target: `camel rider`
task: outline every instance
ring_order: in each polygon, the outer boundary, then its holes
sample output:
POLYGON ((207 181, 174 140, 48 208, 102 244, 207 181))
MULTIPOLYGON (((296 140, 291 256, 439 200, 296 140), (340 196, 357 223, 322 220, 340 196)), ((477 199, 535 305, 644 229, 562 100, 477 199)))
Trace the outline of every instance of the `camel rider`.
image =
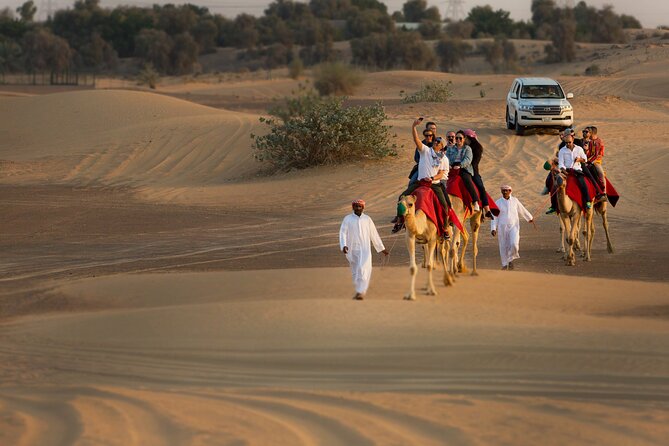
MULTIPOLYGON (((436 123, 432 122, 428 122, 425 126, 423 133, 424 138, 421 142, 428 147, 432 147, 437 136, 437 127, 436 123)), ((408 177, 409 179, 408 186, 417 181, 418 181, 418 168, 420 157, 420 153, 417 148, 414 153, 414 160, 415 164, 412 169, 408 177)))
MULTIPOLYGON (((422 181, 429 181, 434 192, 443 208, 444 216, 444 221, 448 223, 448 209, 450 205, 448 198, 440 184, 440 180, 448 178, 449 162, 443 151, 446 144, 445 138, 437 137, 432 147, 429 147, 422 143, 416 128, 421 122, 423 118, 418 118, 413 122, 412 129, 412 135, 417 149, 420 155, 418 171, 418 181, 410 185, 400 196, 401 197, 410 194, 419 187, 422 181)), ((399 218, 392 231, 394 233, 400 230, 403 225, 402 217, 398 216, 399 218)), ((448 233, 445 227, 445 233, 448 233)))
POLYGON ((582 147, 578 146, 574 144, 574 136, 571 134, 567 134, 564 138, 566 145, 559 150, 558 157, 558 166, 561 171, 565 172, 568 170, 574 174, 578 182, 581 192, 583 200, 583 209, 592 209, 592 204, 586 183, 581 164, 587 162, 587 157, 582 147))
POLYGON ((454 146, 449 146, 446 154, 452 166, 459 174, 472 200, 472 208, 474 212, 480 212, 479 199, 479 195, 473 181, 474 172, 472 162, 474 158, 472 148, 465 144, 466 135, 463 130, 459 130, 456 134, 454 146))
POLYGON ((586 166, 592 175, 597 181, 601 190, 605 195, 606 191, 606 185, 605 174, 602 166, 602 162, 605 148, 602 139, 598 137, 596 126, 590 126, 583 130, 585 137, 585 132, 588 132, 589 136, 589 140, 587 146, 583 146, 588 159, 586 166))

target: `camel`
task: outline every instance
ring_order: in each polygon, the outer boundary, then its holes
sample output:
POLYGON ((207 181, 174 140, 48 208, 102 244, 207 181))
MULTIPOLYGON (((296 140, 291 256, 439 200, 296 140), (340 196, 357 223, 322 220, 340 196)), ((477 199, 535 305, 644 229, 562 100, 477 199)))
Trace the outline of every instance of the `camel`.
POLYGON ((452 264, 450 270, 465 273, 468 271, 465 264, 465 255, 470 236, 465 227, 465 220, 469 218, 472 237, 472 269, 471 276, 478 276, 477 267, 478 243, 479 232, 481 225, 481 221, 482 211, 473 212, 465 216, 467 210, 462 199, 459 197, 449 194, 449 198, 451 202, 453 210, 462 224, 463 228, 462 232, 454 225, 450 248, 450 256, 452 264))
MULTIPOLYGON (((569 267, 575 265, 575 260, 574 249, 578 235, 581 221, 582 209, 580 205, 569 197, 566 192, 566 175, 562 173, 558 173, 555 177, 557 188, 557 200, 560 213, 560 217, 564 226, 567 236, 568 249, 566 257, 566 263, 569 267)), ((591 232, 592 225, 593 209, 587 209, 583 215, 584 221, 584 233, 585 237, 584 250, 584 261, 591 261, 592 230, 591 232)))
POLYGON ((415 248, 416 243, 426 245, 424 252, 425 254, 428 277, 427 284, 427 295, 436 295, 437 293, 432 277, 432 270, 434 269, 435 255, 435 249, 441 257, 444 273, 443 280, 445 285, 453 285, 453 278, 447 269, 448 259, 448 243, 438 236, 438 231, 436 226, 425 214, 422 210, 416 210, 414 205, 416 201, 415 195, 408 195, 401 198, 398 206, 399 214, 403 215, 406 229, 406 240, 410 258, 410 263, 411 283, 409 292, 403 299, 410 300, 416 300, 415 283, 418 268, 416 263, 415 248))

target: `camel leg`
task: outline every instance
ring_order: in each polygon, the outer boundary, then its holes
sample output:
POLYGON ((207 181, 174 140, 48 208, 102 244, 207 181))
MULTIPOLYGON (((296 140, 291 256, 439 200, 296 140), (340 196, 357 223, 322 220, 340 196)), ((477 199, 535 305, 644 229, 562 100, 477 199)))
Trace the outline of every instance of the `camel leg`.
POLYGON ((583 255, 585 261, 591 261, 591 252, 593 240, 593 222, 592 218, 593 214, 591 209, 582 217, 583 221, 583 232, 585 249, 583 255))
POLYGON ((560 245, 557 250, 556 252, 562 253, 566 253, 565 246, 565 240, 566 234, 563 221, 558 215, 559 228, 560 234, 560 245))
POLYGON ((454 283, 454 278, 450 270, 450 257, 449 253, 450 249, 450 242, 443 242, 438 250, 440 252, 442 261, 444 274, 443 279, 445 286, 452 286, 454 283))
POLYGON ((463 225, 463 230, 461 233, 462 243, 461 250, 459 255, 458 264, 458 271, 462 273, 468 272, 465 263, 465 256, 467 247, 469 240, 469 235, 467 231, 463 225))
POLYGON ((480 219, 481 213, 476 217, 471 219, 472 239, 472 246, 473 268, 471 274, 473 276, 478 276, 477 267, 478 244, 478 240, 479 232, 481 224, 480 219))
POLYGON ((601 213, 602 221, 606 237, 607 243, 607 250, 610 254, 614 253, 614 250, 610 237, 608 221, 607 212, 605 207, 601 213))
POLYGON ((435 264, 434 259, 436 244, 436 240, 430 240, 427 244, 427 274, 428 278, 427 283, 427 295, 435 295, 437 294, 435 286, 433 281, 432 272, 435 264))
POLYGON ((417 270, 417 266, 415 256, 415 237, 410 235, 410 234, 407 230, 407 248, 409 253, 410 263, 410 272, 411 276, 410 287, 409 293, 403 298, 406 300, 416 300, 415 291, 415 285, 417 270))
POLYGON ((570 223, 571 227, 570 234, 570 245, 571 243, 570 255, 568 259, 568 265, 573 267, 576 263, 573 246, 578 242, 580 223, 580 214, 575 217, 576 218, 572 217, 570 223))
POLYGON ((459 247, 461 239, 460 232, 458 228, 454 228, 453 234, 451 238, 450 249, 449 248, 450 258, 450 270, 454 277, 455 277, 458 272, 458 268, 459 260, 458 262, 459 247))
POLYGON ((571 221, 566 217, 562 218, 563 225, 566 236, 567 248, 564 256, 563 257, 565 261, 566 265, 571 266, 575 264, 574 255, 574 241, 573 234, 571 226, 571 221))

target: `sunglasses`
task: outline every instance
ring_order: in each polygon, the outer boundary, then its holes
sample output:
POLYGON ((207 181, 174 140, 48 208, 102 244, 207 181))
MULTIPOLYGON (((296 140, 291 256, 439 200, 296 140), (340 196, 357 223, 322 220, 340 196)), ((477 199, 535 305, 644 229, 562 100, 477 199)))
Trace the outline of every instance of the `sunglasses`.
POLYGON ((462 137, 457 137, 454 139, 459 140, 464 140, 464 138, 462 137))
POLYGON ((426 136, 426 138, 429 137, 434 137, 434 135, 432 134, 423 134, 425 138, 426 136))

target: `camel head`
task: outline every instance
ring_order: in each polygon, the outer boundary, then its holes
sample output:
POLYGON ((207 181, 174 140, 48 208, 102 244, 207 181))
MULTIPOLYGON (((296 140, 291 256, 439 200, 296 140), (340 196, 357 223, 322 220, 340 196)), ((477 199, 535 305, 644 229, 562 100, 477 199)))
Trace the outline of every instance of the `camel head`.
POLYGON ((554 176, 555 184, 561 189, 566 189, 567 182, 567 178, 565 173, 560 171, 560 172, 554 174, 554 176))
POLYGON ((406 216, 408 214, 415 214, 415 205, 416 197, 412 195, 408 195, 403 197, 398 203, 397 208, 397 214, 402 216, 406 216))

